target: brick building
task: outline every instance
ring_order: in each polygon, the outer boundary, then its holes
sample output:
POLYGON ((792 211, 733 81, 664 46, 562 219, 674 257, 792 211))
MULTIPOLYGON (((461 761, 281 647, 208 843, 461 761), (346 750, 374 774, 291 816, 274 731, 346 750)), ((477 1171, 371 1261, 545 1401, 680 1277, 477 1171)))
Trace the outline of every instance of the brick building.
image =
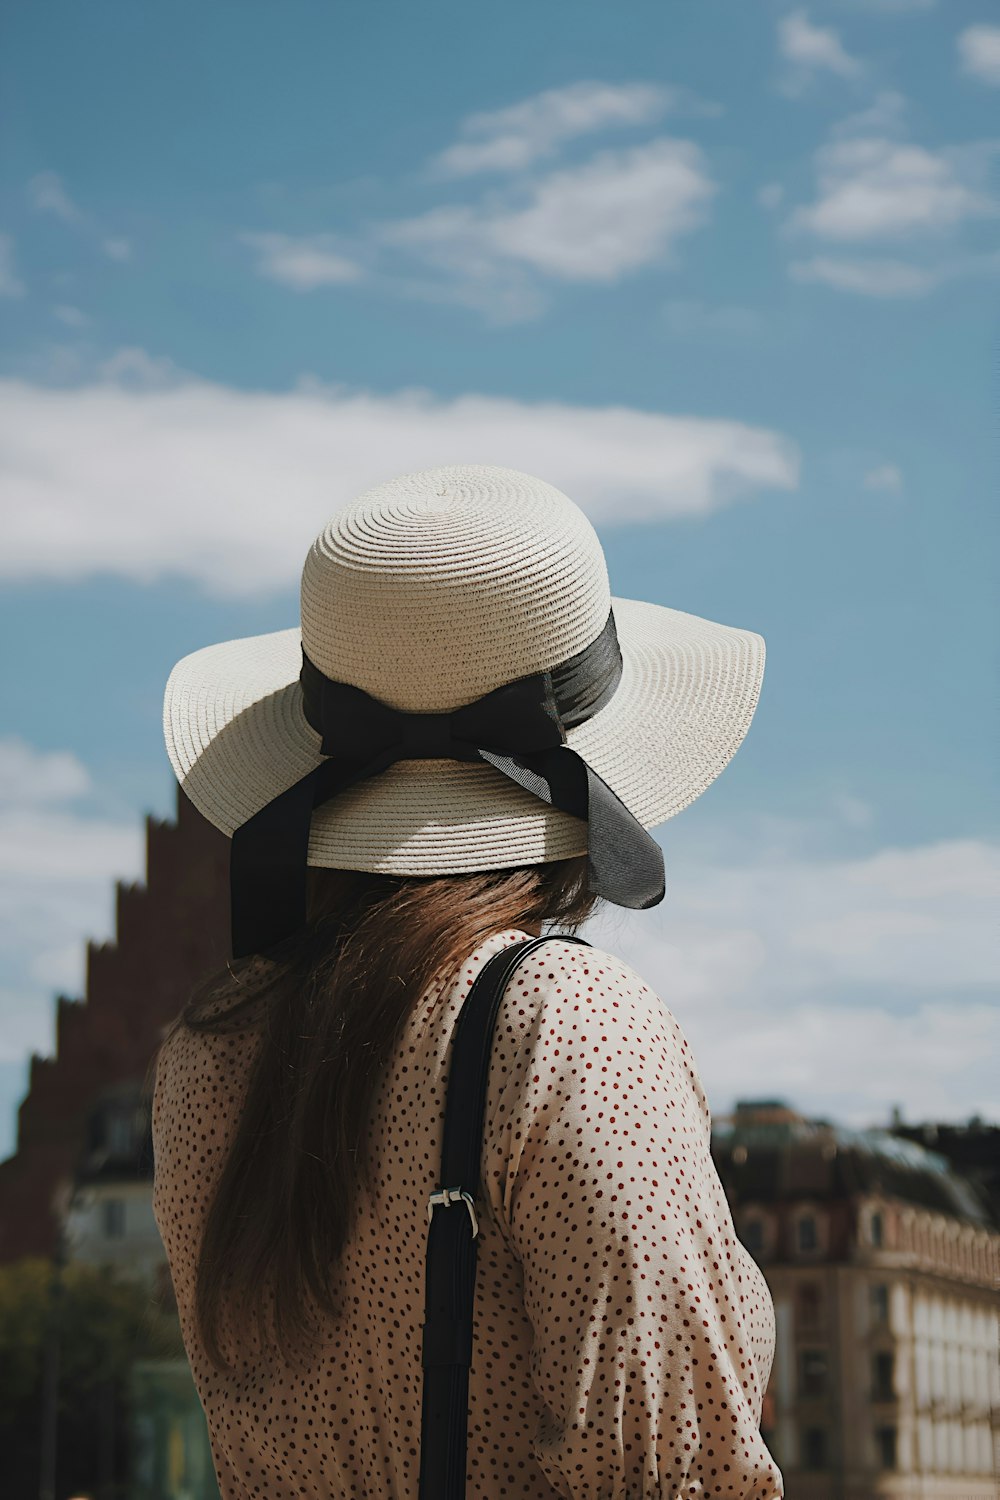
POLYGON ((208 824, 179 790, 176 822, 146 819, 146 883, 117 886, 115 940, 88 947, 85 998, 57 1000, 56 1045, 53 1057, 32 1056, 27 1094, 19 1109, 16 1153, 0 1164, 0 1264, 28 1255, 52 1255, 58 1234, 57 1205, 63 1207, 92 1132, 94 1111, 100 1099, 117 1088, 142 1088, 163 1027, 178 1013, 195 979, 223 963, 228 955, 228 840, 208 824))

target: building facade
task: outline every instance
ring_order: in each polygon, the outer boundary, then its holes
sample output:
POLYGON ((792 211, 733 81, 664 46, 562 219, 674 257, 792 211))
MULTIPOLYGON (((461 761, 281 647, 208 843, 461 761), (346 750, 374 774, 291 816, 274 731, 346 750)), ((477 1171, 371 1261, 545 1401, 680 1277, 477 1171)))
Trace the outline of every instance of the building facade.
POLYGON ((733 1115, 713 1122, 713 1153, 733 1210, 736 1230, 765 1273, 775 1306, 776 1347, 762 1430, 796 1500, 993 1500, 1000 1491, 1000 1229, 985 1193, 953 1170, 945 1158, 882 1130, 854 1131, 805 1118, 777 1102, 738 1105, 733 1115))

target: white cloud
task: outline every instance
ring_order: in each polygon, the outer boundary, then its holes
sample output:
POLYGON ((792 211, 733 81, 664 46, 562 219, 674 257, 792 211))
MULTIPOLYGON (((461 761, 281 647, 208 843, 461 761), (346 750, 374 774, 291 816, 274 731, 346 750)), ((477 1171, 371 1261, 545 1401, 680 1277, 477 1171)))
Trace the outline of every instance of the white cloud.
POLYGON ((981 24, 968 27, 958 35, 957 45, 962 71, 988 84, 1000 87, 1000 26, 981 24))
POLYGON ((776 182, 772 182, 762 186, 757 192, 757 201, 766 208, 775 208, 780 204, 784 196, 785 190, 783 184, 776 182))
POLYGON ((127 346, 119 349, 97 365, 97 372, 103 381, 112 383, 124 388, 145 390, 173 386, 188 377, 186 372, 165 356, 153 357, 140 347, 127 346))
POLYGON ((809 21, 807 11, 800 9, 782 18, 778 24, 779 51, 785 60, 804 70, 826 69, 842 77, 855 77, 861 70, 861 63, 846 52, 836 32, 831 28, 815 26, 809 21))
POLYGON ((818 195, 815 204, 796 209, 787 228, 807 231, 826 239, 845 242, 954 229, 966 219, 996 216, 1000 210, 997 200, 983 190, 990 160, 1000 142, 931 152, 921 147, 880 137, 863 137, 833 141, 817 151, 818 195))
POLYGON ((81 222, 83 218, 81 211, 69 196, 60 177, 55 172, 46 171, 33 176, 28 183, 28 194, 32 207, 37 210, 51 213, 67 222, 76 223, 81 222))
POLYGON ((673 299, 664 304, 663 313, 664 321, 672 331, 684 334, 730 334, 739 336, 758 333, 763 325, 762 315, 755 309, 742 306, 711 306, 695 300, 673 299))
POLYGON ((1000 274, 1000 251, 972 255, 954 256, 930 265, 920 265, 889 258, 854 258, 818 257, 802 262, 793 262, 789 268, 791 276, 799 281, 823 283, 841 291, 876 297, 902 298, 923 296, 947 281, 967 276, 1000 274))
POLYGON ((71 752, 42 752, 18 739, 0 740, 0 960, 6 973, 15 972, 17 984, 0 992, 0 1060, 15 1060, 31 1047, 41 1050, 50 1046, 52 1004, 42 986, 78 993, 83 986, 86 939, 111 936, 115 879, 141 876, 144 856, 144 833, 140 819, 123 824, 83 816, 68 805, 92 790, 88 772, 71 752))
POLYGON ((92 215, 84 212, 71 197, 59 175, 50 170, 32 176, 27 185, 28 196, 34 210, 51 214, 67 223, 75 226, 89 237, 97 239, 104 254, 115 261, 128 261, 132 256, 131 242, 124 237, 104 236, 92 215))
POLYGON ((101 244, 104 252, 110 259, 121 262, 129 261, 132 256, 132 246, 130 241, 123 237, 106 237, 101 244))
POLYGON ((13 238, 8 234, 0 232, 0 297, 18 298, 25 294, 25 286, 16 274, 13 238))
POLYGON ((257 252, 257 273, 299 292, 311 291, 326 285, 339 285, 356 281, 363 275, 362 267, 342 253, 336 236, 322 234, 298 237, 277 233, 244 232, 238 238, 257 252))
POLYGON ((562 144, 576 137, 613 127, 643 125, 659 119, 668 108, 689 97, 688 92, 645 83, 609 84, 596 81, 580 81, 564 87, 545 90, 502 109, 473 113, 460 122, 461 139, 434 158, 431 169, 441 176, 461 176, 483 171, 519 171, 539 160, 553 155, 562 144))
POLYGON ((834 139, 861 136, 898 134, 904 129, 907 104, 905 97, 896 90, 881 90, 869 105, 835 123, 829 132, 834 139))
POLYGON ((668 111, 711 116, 722 110, 685 88, 637 83, 614 85, 587 80, 547 90, 504 108, 468 116, 459 127, 464 137, 434 158, 422 180, 453 181, 489 171, 507 173, 505 181, 472 201, 442 203, 408 217, 364 224, 353 236, 244 231, 239 238, 257 253, 256 271, 298 292, 365 279, 390 294, 473 307, 493 324, 538 317, 547 303, 542 287, 546 279, 609 285, 647 265, 669 266, 675 242, 707 221, 709 204, 718 189, 708 174, 702 152, 694 142, 661 137, 621 150, 607 150, 539 176, 531 170, 573 139, 615 126, 647 126, 668 111))
POLYGON ((966 1107, 996 1114, 1000 1106, 995 1060, 1000 1039, 1000 1006, 989 1001, 1000 978, 1000 954, 995 915, 1000 897, 1000 846, 973 839, 944 841, 908 849, 885 849, 854 859, 823 859, 761 843, 760 852, 735 865, 724 857, 711 861, 698 856, 699 837, 693 828, 667 836, 668 895, 662 907, 646 913, 604 912, 584 935, 632 963, 676 1016, 689 1039, 714 1109, 751 1090, 748 1080, 766 1078, 768 1095, 783 1095, 799 1108, 856 1123, 887 1115, 891 1102, 901 1102, 914 1114, 960 1115, 966 1107))
POLYGON ((68 326, 76 328, 80 328, 88 326, 92 323, 92 319, 80 309, 70 304, 57 304, 52 307, 53 316, 68 326))
POLYGON ((362 489, 401 472, 457 462, 498 463, 541 475, 571 494, 598 524, 708 514, 760 489, 796 489, 799 459, 794 445, 780 433, 734 421, 638 411, 621 406, 579 407, 556 401, 531 402, 471 394, 443 400, 420 388, 384 396, 305 383, 291 393, 237 391, 179 374, 172 381, 149 389, 104 381, 73 389, 51 389, 16 380, 0 383, 0 447, 7 457, 3 478, 5 546, 0 553, 0 570, 6 577, 69 578, 107 572, 146 582, 170 575, 186 575, 217 595, 239 596, 295 586, 305 550, 328 516, 362 489))
POLYGON ((788 269, 795 280, 823 283, 842 291, 874 297, 907 298, 924 296, 943 283, 961 277, 996 273, 1000 268, 1000 251, 968 252, 954 246, 967 222, 1000 216, 1000 199, 992 190, 993 166, 1000 149, 1000 139, 987 139, 933 151, 904 140, 906 101, 897 91, 883 89, 868 106, 833 125, 829 139, 816 153, 817 191, 814 203, 797 207, 783 224, 783 234, 794 238, 806 232, 834 244, 850 245, 882 240, 916 242, 921 253, 880 258, 821 255, 793 262, 788 269))
POLYGON ((81 796, 91 789, 90 777, 84 767, 74 755, 66 751, 44 752, 36 749, 17 737, 0 738, 0 807, 20 807, 60 802, 81 796))
POLYGON ((903 487, 903 479, 900 469, 894 464, 883 464, 872 469, 865 475, 864 482, 866 488, 900 493, 903 487))
POLYGON ((704 223, 709 201, 717 189, 707 175, 701 151, 693 142, 663 138, 623 151, 603 151, 581 165, 555 172, 530 185, 527 202, 520 205, 495 198, 476 206, 459 205, 439 207, 417 217, 382 226, 384 241, 416 251, 439 267, 477 281, 490 280, 510 264, 569 281, 612 282, 646 264, 666 260, 675 240, 704 223))
POLYGON ((933 271, 901 261, 888 259, 842 259, 827 257, 817 257, 805 262, 793 262, 790 267, 791 276, 798 281, 824 283, 839 290, 880 297, 911 297, 924 295, 936 286, 938 279, 933 271))
POLYGON ((833 804, 835 813, 839 816, 845 825, 854 828, 866 828, 872 825, 874 818, 874 811, 870 804, 848 793, 842 793, 835 798, 833 804))
MULTIPOLYGON (((823 859, 807 850, 780 847, 780 820, 769 820, 778 839, 737 863, 720 851, 712 861, 699 859, 694 832, 668 836, 668 896, 662 907, 638 916, 617 911, 605 914, 600 921, 621 929, 623 941, 636 942, 646 965, 669 975, 667 990, 716 1010, 741 996, 780 1007, 822 997, 835 988, 886 986, 921 998, 938 989, 989 987, 1000 979, 1000 955, 995 916, 1000 889, 1000 845, 973 839, 946 840, 913 848, 884 848, 859 858, 823 859), (659 961, 662 948, 685 952, 689 980, 677 990, 677 975, 659 961), (716 954, 716 942, 721 942, 727 981, 691 954, 716 954)), ((833 811, 843 817, 839 799, 833 811)))
POLYGON ((945 986, 943 996, 913 1005, 902 1014, 875 1001, 857 1005, 810 1001, 777 1013, 764 1004, 734 1007, 727 1026, 710 1025, 702 1015, 693 1016, 684 1028, 699 1067, 714 1117, 731 1108, 737 1099, 760 1096, 763 1079, 768 1097, 779 1097, 808 1116, 828 1118, 854 1129, 888 1124, 894 1104, 911 1120, 966 1121, 973 1112, 995 1119, 1000 1111, 995 1062, 1000 1049, 1000 1007, 983 1000, 957 995, 945 986))

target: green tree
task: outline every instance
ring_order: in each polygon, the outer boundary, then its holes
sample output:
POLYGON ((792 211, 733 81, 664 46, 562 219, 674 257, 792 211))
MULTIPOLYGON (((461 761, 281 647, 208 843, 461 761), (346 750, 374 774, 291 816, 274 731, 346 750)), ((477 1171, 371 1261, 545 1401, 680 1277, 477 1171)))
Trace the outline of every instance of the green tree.
POLYGON ((72 1264, 64 1268, 55 1298, 53 1264, 48 1261, 31 1257, 0 1268, 0 1439, 6 1500, 36 1500, 39 1483, 46 1342, 55 1308, 59 1356, 56 1496, 95 1491, 101 1479, 113 1474, 113 1485, 103 1487, 102 1500, 127 1496, 130 1369, 135 1358, 175 1357, 183 1352, 176 1312, 154 1299, 148 1288, 109 1269, 72 1264))

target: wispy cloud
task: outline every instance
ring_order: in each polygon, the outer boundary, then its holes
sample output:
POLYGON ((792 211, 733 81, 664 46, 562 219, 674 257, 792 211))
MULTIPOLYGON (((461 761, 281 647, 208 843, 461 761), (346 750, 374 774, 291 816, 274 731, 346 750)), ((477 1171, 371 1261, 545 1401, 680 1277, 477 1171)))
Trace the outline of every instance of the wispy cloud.
POLYGON ((964 251, 955 245, 967 224, 1000 216, 1000 200, 991 189, 992 164, 1000 151, 1000 140, 985 140, 931 150, 905 139, 906 100, 897 91, 885 90, 864 109, 837 122, 815 156, 817 187, 814 203, 795 207, 781 229, 789 239, 808 235, 840 247, 883 241, 906 245, 907 258, 825 254, 795 260, 788 269, 796 280, 824 283, 839 290, 875 297, 903 298, 923 296, 944 283, 960 277, 993 274, 1000 268, 1000 252, 964 251))
POLYGON ((88 326, 92 323, 92 319, 80 309, 70 304, 55 304, 52 309, 53 316, 66 325, 75 328, 82 328, 88 326))
POLYGON ((19 298, 25 294, 25 286, 16 273, 15 263, 14 240, 9 234, 0 233, 0 297, 19 298))
POLYGON ((998 142, 931 151, 919 146, 885 138, 868 136, 832 141, 816 152, 818 191, 815 203, 795 209, 788 226, 830 240, 846 242, 951 230, 970 219, 996 216, 1000 211, 998 201, 986 190, 989 161, 1000 147, 998 142))
POLYGON ((90 776, 74 754, 65 751, 42 752, 17 737, 0 738, 0 803, 23 807, 59 803, 77 798, 91 789, 90 776))
POLYGON ((668 111, 712 116, 721 112, 720 106, 700 99, 690 89, 645 83, 613 84, 590 80, 582 80, 563 87, 546 90, 504 108, 470 114, 459 124, 460 139, 433 158, 429 169, 434 176, 457 177, 485 171, 519 172, 552 155, 570 140, 602 130, 653 123, 668 111))
POLYGON ((552 284, 562 281, 608 286, 648 265, 672 266, 675 242, 707 221, 711 199, 718 190, 697 143, 661 136, 624 149, 604 148, 583 160, 538 172, 538 167, 575 139, 627 125, 646 128, 667 111, 709 115, 721 110, 685 88, 641 83, 613 85, 587 80, 534 95, 502 109, 470 115, 460 127, 463 138, 437 155, 418 182, 435 185, 439 200, 443 180, 455 193, 469 179, 487 172, 504 174, 502 184, 463 201, 440 202, 406 217, 371 221, 351 235, 320 233, 303 236, 245 231, 240 238, 256 252, 256 271, 300 293, 363 279, 387 294, 470 306, 494 324, 535 318, 545 309, 552 284))
POLYGON ((895 464, 882 464, 869 471, 864 478, 865 487, 869 489, 901 493, 903 486, 903 478, 900 469, 895 464))
POLYGON ((51 170, 34 175, 28 182, 28 194, 31 205, 37 211, 50 213, 67 222, 75 224, 82 223, 84 217, 81 211, 69 195, 59 175, 51 170))
POLYGON ((103 382, 112 384, 121 389, 147 391, 157 389, 174 388, 192 377, 172 360, 164 356, 152 356, 142 348, 134 346, 126 346, 120 348, 97 365, 97 374, 103 382))
POLYGON ((308 292, 325 285, 338 285, 359 280, 364 274, 362 267, 355 261, 342 253, 338 239, 334 235, 292 236, 278 233, 242 232, 238 238, 257 252, 257 272, 263 276, 299 292, 308 292))
POLYGON ((978 1107, 990 1115, 1000 1108, 994 1061, 1000 1041, 1000 1008, 992 1000, 1000 973, 994 917, 1000 893, 1000 846, 971 838, 905 848, 879 848, 858 858, 834 859, 781 847, 780 836, 742 860, 698 857, 699 837, 678 827, 670 838, 672 878, 664 906, 643 914, 605 912, 584 934, 625 958, 655 990, 683 1026, 716 1109, 742 1093, 755 1067, 773 1092, 811 1113, 824 1113, 858 1124, 885 1116, 894 1101, 923 1118, 929 1112, 949 1118, 978 1107))
POLYGON ((963 72, 993 86, 1000 86, 1000 26, 981 24, 968 27, 960 33, 956 40, 961 68, 963 72))
POLYGON ((840 291, 875 297, 907 299, 924 296, 949 281, 972 276, 1000 274, 1000 251, 952 256, 926 266, 889 258, 836 257, 822 256, 805 261, 791 262, 789 273, 797 281, 821 283, 840 291))
POLYGON ((776 208, 782 201, 785 191, 784 186, 778 182, 772 182, 764 185, 758 190, 757 201, 763 206, 770 209, 776 208))
POLYGON ((383 241, 418 254, 437 268, 482 285, 521 270, 566 281, 610 283, 648 264, 667 261, 675 241, 705 223, 711 198, 717 190, 707 172, 702 152, 693 142, 659 138, 644 145, 618 151, 604 150, 580 166, 554 171, 517 194, 493 196, 476 205, 447 206, 381 227, 383 241))
POLYGON ((0 739, 0 965, 15 982, 0 991, 0 1060, 15 1060, 31 1048, 48 1051, 52 1018, 51 986, 76 994, 82 985, 86 939, 110 936, 113 915, 114 881, 118 878, 134 879, 142 872, 143 832, 140 819, 119 823, 87 815, 76 805, 93 791, 90 775, 77 757, 66 751, 42 751, 20 739, 0 739))
POLYGON ((885 89, 879 91, 871 102, 863 108, 835 122, 829 133, 833 140, 858 137, 885 136, 896 136, 905 132, 907 104, 905 96, 898 91, 885 89))
POLYGON ((838 290, 876 297, 911 298, 926 295, 939 283, 940 275, 932 270, 899 260, 884 258, 844 258, 820 256, 809 260, 792 262, 788 270, 796 281, 822 283, 838 290))
POLYGON ((106 237, 102 243, 102 248, 108 258, 120 262, 126 262, 132 258, 132 244, 128 239, 121 237, 106 237))
POLYGON ((812 77, 819 72, 832 73, 843 78, 857 78, 863 71, 862 63, 846 51, 837 33, 833 28, 814 25, 803 8, 781 18, 778 23, 778 41, 779 53, 788 68, 781 85, 784 92, 794 95, 802 92, 812 77))
POLYGON ((110 259, 121 262, 129 260, 132 254, 131 242, 123 237, 107 236, 97 223, 93 215, 84 211, 71 196, 59 174, 53 171, 44 171, 33 176, 27 183, 27 194, 32 208, 39 212, 51 214, 97 241, 102 252, 110 259))
POLYGON ((782 433, 734 421, 547 401, 532 402, 471 394, 443 400, 422 389, 381 396, 307 383, 287 394, 241 391, 186 377, 167 378, 158 388, 126 388, 110 379, 72 389, 52 389, 17 381, 0 382, 0 450, 6 454, 4 540, 0 570, 6 577, 69 578, 109 572, 144 582, 177 575, 193 579, 211 594, 237 596, 295 587, 305 549, 331 512, 364 488, 403 471, 459 462, 496 462, 541 474, 575 498, 597 523, 617 524, 709 514, 761 491, 797 488, 798 451, 782 433))

